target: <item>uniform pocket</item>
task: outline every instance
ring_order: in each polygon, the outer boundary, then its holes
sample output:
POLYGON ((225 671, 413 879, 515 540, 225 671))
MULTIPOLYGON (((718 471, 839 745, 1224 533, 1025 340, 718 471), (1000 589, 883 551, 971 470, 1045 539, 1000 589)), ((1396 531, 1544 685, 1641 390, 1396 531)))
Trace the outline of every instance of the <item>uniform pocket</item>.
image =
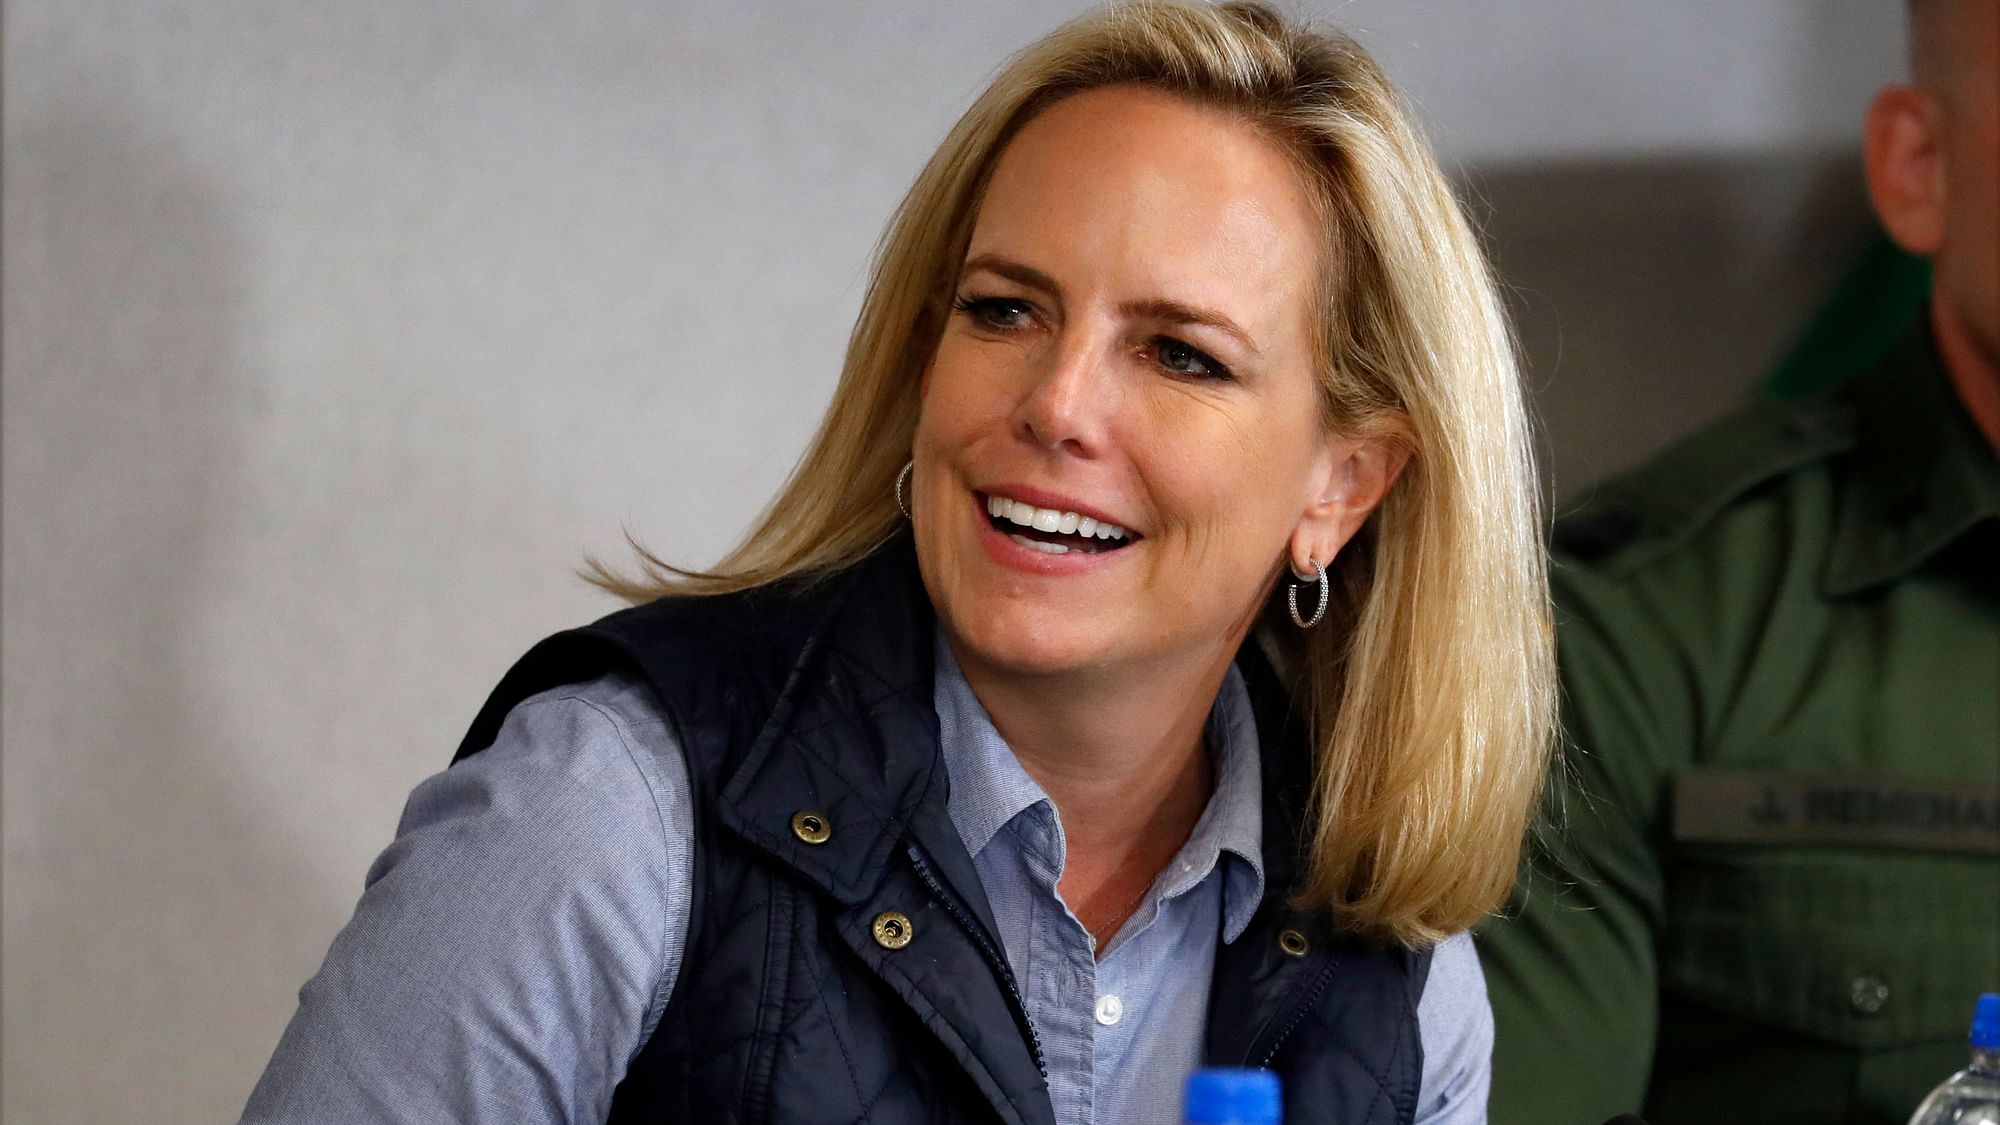
POLYGON ((1889 848, 1776 844, 1725 844, 1682 841, 1669 852, 1661 972, 1663 987, 1725 1013, 1854 1047, 1877 1048, 1961 1038, 1978 993, 2000 988, 2000 862, 1989 856, 1920 853, 1889 848))

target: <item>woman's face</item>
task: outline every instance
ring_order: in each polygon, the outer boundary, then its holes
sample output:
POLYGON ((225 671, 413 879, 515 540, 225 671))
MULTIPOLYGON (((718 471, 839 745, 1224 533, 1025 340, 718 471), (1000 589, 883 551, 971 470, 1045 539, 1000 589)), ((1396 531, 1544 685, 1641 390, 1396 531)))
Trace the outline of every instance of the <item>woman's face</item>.
POLYGON ((1028 123, 1001 155, 978 216, 948 322, 927 372, 915 447, 914 526, 925 583, 961 659, 1024 674, 1217 668, 1232 655, 1287 558, 1328 560, 1356 526, 1351 443, 1325 432, 1313 377, 1315 294, 1322 232, 1290 158, 1253 128, 1228 114, 1141 87, 1109 87, 1062 100, 1028 123))

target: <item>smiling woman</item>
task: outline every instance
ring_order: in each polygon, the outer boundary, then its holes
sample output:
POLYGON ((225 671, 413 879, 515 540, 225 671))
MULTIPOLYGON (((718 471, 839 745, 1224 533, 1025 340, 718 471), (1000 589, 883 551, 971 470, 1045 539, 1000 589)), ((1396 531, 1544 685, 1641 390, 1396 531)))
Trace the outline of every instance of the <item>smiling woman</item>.
POLYGON ((495 691, 449 770, 423 785, 253 1098, 245 1120, 1169 1121, 1188 1071, 1205 1062, 1278 1070, 1291 1122, 1483 1121, 1491 1019, 1465 929, 1505 899, 1550 741, 1550 656, 1536 487, 1521 395, 1494 287, 1456 205, 1384 77, 1346 37, 1292 25, 1261 5, 1109 7, 1019 54, 955 127, 891 222, 830 412, 792 479, 742 546, 707 573, 646 559, 643 580, 596 574, 636 608, 538 645, 495 691))

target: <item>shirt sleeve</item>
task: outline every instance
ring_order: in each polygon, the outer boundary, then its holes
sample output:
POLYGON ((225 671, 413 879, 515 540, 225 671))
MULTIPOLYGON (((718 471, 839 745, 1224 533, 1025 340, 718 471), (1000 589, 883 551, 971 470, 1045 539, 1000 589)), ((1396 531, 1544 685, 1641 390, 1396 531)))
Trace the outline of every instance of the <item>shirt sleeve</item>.
POLYGON ((1416 1125, 1485 1125, 1493 1038, 1493 1022, 1480 963, 1470 933, 1460 933, 1436 946, 1417 1011, 1423 1060, 1416 1125))
POLYGON ((604 1121, 613 1091, 659 1017, 681 959, 691 888, 691 799, 684 758, 645 688, 621 676, 533 696, 511 712, 491 747, 418 785, 408 801, 395 840, 371 867, 356 911, 301 994, 299 1006, 244 1111, 243 1123, 563 1123, 604 1121))
POLYGON ((1658 938, 1666 899, 1658 842, 1667 747, 1693 745, 1699 697, 1661 619, 1676 608, 1572 566, 1557 572, 1558 641, 1564 696, 1564 755, 1552 776, 1546 821, 1507 917, 1483 928, 1479 936, 1497 1027, 1491 1114, 1496 1125, 1594 1125, 1613 1115, 1641 1110, 1652 1065, 1658 1018, 1658 938))

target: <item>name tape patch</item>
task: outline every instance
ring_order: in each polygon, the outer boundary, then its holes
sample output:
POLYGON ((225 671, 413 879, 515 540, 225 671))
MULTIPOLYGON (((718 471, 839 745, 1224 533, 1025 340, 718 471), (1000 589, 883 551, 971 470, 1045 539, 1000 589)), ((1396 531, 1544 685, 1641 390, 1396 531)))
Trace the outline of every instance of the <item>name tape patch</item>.
POLYGON ((2000 787, 1950 786, 1875 775, 1817 775, 1774 772, 1697 769, 1678 772, 1673 787, 1672 829, 1675 840, 1690 842, 1880 847, 2000 856, 2000 787))

